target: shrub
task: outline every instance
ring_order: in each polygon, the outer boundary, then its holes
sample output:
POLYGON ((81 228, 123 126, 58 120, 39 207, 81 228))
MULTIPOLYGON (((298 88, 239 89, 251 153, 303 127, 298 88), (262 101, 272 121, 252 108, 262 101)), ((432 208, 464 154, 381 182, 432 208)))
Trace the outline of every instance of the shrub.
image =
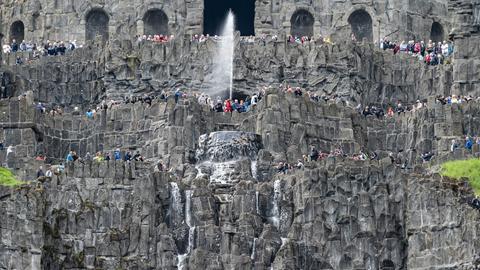
POLYGON ((441 174, 448 177, 459 180, 461 178, 467 178, 470 185, 473 189, 476 195, 480 195, 480 159, 471 159, 469 160, 464 160, 452 161, 442 164, 442 170, 441 174))
POLYGON ((9 170, 5 168, 1 167, 0 168, 0 186, 14 187, 20 185, 25 184, 27 183, 16 179, 13 173, 9 170))

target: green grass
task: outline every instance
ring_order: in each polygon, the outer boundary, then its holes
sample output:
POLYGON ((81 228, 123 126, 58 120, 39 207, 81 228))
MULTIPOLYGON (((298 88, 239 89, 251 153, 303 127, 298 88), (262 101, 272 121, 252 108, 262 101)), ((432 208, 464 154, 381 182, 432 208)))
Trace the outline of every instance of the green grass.
POLYGON ((17 186, 22 185, 27 183, 16 179, 14 174, 9 170, 5 168, 1 167, 0 168, 0 186, 14 187, 17 186))
POLYGON ((442 169, 441 174, 454 179, 467 178, 471 187, 472 187, 476 195, 480 195, 480 159, 469 159, 471 160, 466 160, 452 161, 442 164, 442 169))

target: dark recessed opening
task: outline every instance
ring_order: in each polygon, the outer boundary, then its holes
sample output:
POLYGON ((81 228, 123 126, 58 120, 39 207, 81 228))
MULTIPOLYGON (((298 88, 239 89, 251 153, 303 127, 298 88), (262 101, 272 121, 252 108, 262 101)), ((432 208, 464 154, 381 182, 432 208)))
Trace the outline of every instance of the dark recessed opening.
POLYGON ((351 26, 351 30, 352 32, 355 36, 358 41, 362 41, 364 38, 368 41, 373 41, 373 34, 372 21, 371 17, 367 11, 363 10, 358 10, 354 12, 349 16, 348 21, 351 26))
POLYGON ((442 42, 444 38, 444 31, 443 27, 440 23, 436 22, 435 21, 432 25, 431 30, 431 35, 430 39, 434 42, 442 42))
POLYGON ((150 10, 144 14, 144 34, 147 35, 157 35, 155 34, 163 35, 167 35, 169 34, 168 27, 168 18, 166 14, 161 10, 157 9, 153 10, 150 10))
POLYGON ((107 14, 103 10, 99 9, 91 10, 86 17, 86 40, 95 40, 96 36, 99 34, 104 42, 108 40, 109 34, 109 18, 107 14))
POLYGON ((224 21, 225 21, 228 11, 231 9, 235 16, 235 28, 240 32, 242 36, 246 36, 255 35, 254 25, 255 15, 255 0, 204 0, 204 34, 216 35, 220 35, 224 21))
POLYGON ((298 10, 292 15, 291 20, 291 35, 294 36, 301 37, 306 36, 310 37, 313 36, 313 31, 314 19, 313 15, 309 12, 305 10, 298 10))
POLYGON ((16 41, 19 45, 24 39, 24 25, 22 21, 16 21, 11 25, 10 32, 10 41, 16 40, 16 41))

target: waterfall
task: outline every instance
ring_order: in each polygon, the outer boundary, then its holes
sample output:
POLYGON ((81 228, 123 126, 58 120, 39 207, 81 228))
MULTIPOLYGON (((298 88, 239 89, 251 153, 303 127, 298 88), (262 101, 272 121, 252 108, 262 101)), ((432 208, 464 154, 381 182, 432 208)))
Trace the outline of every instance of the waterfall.
POLYGON ((250 258, 251 256, 251 260, 255 260, 256 250, 256 243, 258 239, 256 236, 253 241, 253 243, 252 252, 250 258))
POLYGON ((255 197, 256 203, 256 212, 259 216, 260 214, 259 199, 259 191, 256 191, 256 195, 255 193, 256 199, 255 197))
POLYGON ((185 220, 188 227, 190 228, 192 227, 191 210, 191 206, 192 190, 186 190, 185 192, 186 196, 185 209, 186 214, 185 215, 185 220))
POLYGON ((188 241, 188 245, 187 250, 185 254, 179 254, 177 257, 178 262, 177 263, 177 270, 181 270, 185 268, 185 262, 189 254, 193 251, 194 243, 195 229, 196 229, 192 221, 191 210, 191 203, 193 192, 192 190, 186 190, 185 193, 186 198, 185 205, 185 221, 187 225, 189 228, 188 241))
POLYGON ((229 11, 221 33, 218 50, 213 59, 214 65, 210 80, 212 84, 210 87, 208 94, 212 97, 227 92, 227 96, 232 100, 233 84, 233 71, 234 49, 234 43, 235 39, 234 32, 235 31, 234 14, 230 11, 229 11))
POLYGON ((281 183, 279 179, 276 179, 274 183, 274 189, 273 208, 273 213, 272 222, 274 226, 278 229, 279 229, 280 223, 280 208, 279 206, 281 198, 281 183))
POLYGON ((257 161, 252 161, 251 164, 251 172, 252 176, 256 181, 257 179, 257 161))
POLYGON ((196 166, 198 172, 196 177, 203 177, 208 174, 210 183, 227 184, 239 179, 238 166, 240 161, 244 161, 248 160, 251 164, 252 174, 256 175, 256 163, 258 151, 262 148, 262 143, 261 136, 253 133, 238 131, 219 131, 217 132, 212 132, 208 134, 204 134, 199 137, 199 143, 196 152, 196 158, 198 162, 196 166))
POLYGON ((173 218, 172 218, 175 222, 179 218, 181 219, 183 215, 183 209, 181 201, 182 199, 181 195, 180 190, 177 183, 175 182, 170 182, 170 189, 171 199, 173 214, 173 218))

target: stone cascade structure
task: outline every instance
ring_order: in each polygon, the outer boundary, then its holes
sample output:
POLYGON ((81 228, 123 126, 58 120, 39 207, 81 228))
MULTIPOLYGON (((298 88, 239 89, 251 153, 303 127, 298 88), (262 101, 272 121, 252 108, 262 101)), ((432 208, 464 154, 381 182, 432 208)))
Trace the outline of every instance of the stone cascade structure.
MULTIPOLYGON (((327 96, 337 95, 343 99, 365 104, 371 103, 384 104, 399 100, 407 103, 435 95, 449 95, 452 90, 453 65, 427 66, 416 58, 403 54, 393 55, 392 51, 382 51, 372 45, 364 44, 347 45, 343 43, 332 45, 309 44, 305 45, 270 41, 263 45, 260 41, 254 44, 238 43, 234 69, 234 89, 240 99, 264 86, 277 86, 283 83, 301 87, 308 91, 327 96)), ((128 41, 113 40, 104 50, 94 46, 75 50, 72 55, 42 58, 26 65, 4 68, 6 72, 15 72, 15 89, 12 94, 17 95, 30 90, 34 91, 36 101, 65 105, 67 110, 71 110, 75 105, 86 109, 104 98, 117 100, 129 95, 159 94, 163 91, 189 90, 204 91, 212 86, 207 79, 213 68, 211 59, 217 45, 214 40, 204 43, 192 43, 181 39, 165 44, 144 43, 137 47, 128 41)), ((6 63, 14 63, 16 55, 11 54, 6 57, 6 63)))
POLYGON ((436 95, 480 95, 476 68, 478 60, 479 6, 478 0, 360 1, 255 1, 254 29, 258 40, 251 43, 236 39, 234 66, 234 99, 244 99, 265 86, 272 86, 247 113, 216 113, 208 105, 200 104, 194 94, 210 88, 209 76, 217 44, 213 38, 201 43, 191 41, 191 34, 202 33, 208 0, 184 2, 114 1, 109 2, 7 1, 0 3, 4 42, 14 38, 32 40, 76 39, 87 45, 64 56, 45 57, 15 66, 16 56, 28 58, 28 53, 2 55, 0 106, 0 162, 23 180, 31 180, 24 186, 0 188, 0 269, 261 269, 419 269, 478 269, 480 265, 479 229, 480 212, 466 203, 466 198, 474 195, 463 180, 455 181, 439 176, 438 165, 446 161, 480 156, 480 145, 450 153, 452 139, 462 143, 466 135, 479 136, 479 101, 444 106, 435 101, 436 95), (381 50, 369 41, 383 37, 444 40, 450 33, 455 43, 455 52, 445 65, 427 66, 412 55, 381 50), (75 150, 81 157, 98 152, 111 152, 117 149, 141 153, 146 161, 88 161, 64 162, 68 151, 75 150), (387 117, 362 116, 355 110, 356 104, 383 106, 414 103, 426 99, 426 108, 387 117), (289 34, 331 36, 333 44, 287 44, 284 37, 289 34), (156 30, 177 36, 169 43, 131 42, 136 34, 149 34, 156 30), (38 167, 65 162, 65 170, 49 179, 35 179, 38 167), (346 156, 331 156, 314 163, 304 159, 312 146, 325 153, 341 148, 346 156), (121 103, 124 96, 159 95, 163 92, 170 97, 146 103, 121 103), (85 110, 113 100, 119 104, 97 110, 92 119, 86 117, 85 110), (360 152, 378 154, 375 160, 356 161, 349 157, 360 152), (285 85, 303 87, 303 96, 282 92, 285 85), (431 150, 435 155, 432 161, 424 164, 419 155, 431 150), (287 173, 281 173, 277 166, 282 162, 295 165, 287 173), (278 34, 278 41, 258 38, 262 34, 278 34), (50 115, 49 110, 56 105, 64 109, 62 114, 50 115), (171 93, 178 89, 186 94, 176 102, 171 93), (349 42, 351 32, 368 42, 349 42), (306 90, 318 94, 319 102, 309 99, 306 90), (61 25, 74 25, 65 32, 61 25), (40 113, 41 106, 47 106, 47 113, 40 113), (326 101, 321 96, 338 97, 326 101), (34 158, 45 154, 45 161, 34 158))
MULTIPOLYGON (((143 137, 136 142, 148 158, 162 157, 173 170, 168 173, 153 172, 150 163, 90 162, 67 165, 65 173, 40 186, 28 186, 19 191, 3 189, 2 203, 7 219, 2 221, 0 238, 5 255, 1 267, 30 269, 93 268, 227 269, 235 266, 244 269, 356 269, 361 267, 376 269, 421 269, 427 265, 468 267, 475 264, 475 226, 480 214, 462 201, 462 197, 443 188, 432 188, 433 183, 445 181, 435 176, 417 176, 403 172, 386 158, 388 152, 404 148, 405 156, 415 167, 417 154, 413 151, 429 143, 439 152, 439 160, 453 158, 441 145, 466 130, 476 133, 474 121, 479 105, 475 103, 458 106, 438 106, 388 119, 364 118, 351 109, 335 104, 316 103, 290 94, 268 92, 252 112, 243 114, 214 113, 189 100, 153 103, 151 107, 140 104, 120 105, 101 113, 93 120, 67 114, 61 116, 35 115, 37 129, 44 134, 43 145, 65 145, 66 149, 78 147, 96 145, 98 138, 104 138, 104 150, 116 148, 115 142, 132 136, 125 121, 145 119, 148 131, 137 130, 143 137), (237 134, 241 131, 255 132, 260 139, 255 178, 249 164, 237 163, 238 180, 226 185, 213 185, 207 177, 199 176, 193 149, 201 149, 200 136, 226 127, 233 129, 230 133, 237 134), (286 175, 276 174, 274 167, 277 160, 295 161, 308 151, 307 145, 315 145, 322 150, 332 150, 339 144, 350 154, 363 148, 378 151, 381 160, 372 162, 357 162, 340 158, 332 158, 286 175), (454 226, 445 223, 444 231, 459 240, 442 243, 442 257, 436 260, 437 245, 421 247, 426 236, 436 234, 435 221, 443 211, 423 208, 433 200, 442 201, 448 192, 450 200, 449 211, 457 211, 463 218, 454 226), (15 222, 36 224, 34 230, 13 230, 15 222), (88 139, 73 139, 74 134, 89 132, 88 139), (48 143, 61 130, 65 130, 65 137, 48 143), (33 203, 38 207, 25 210, 26 215, 14 214, 33 203), (119 124, 125 129, 123 135, 114 135, 119 124), (25 196, 34 202, 21 201, 17 196, 25 196), (153 145, 158 145, 157 150, 146 151, 153 145), (69 126, 82 129, 69 132, 69 126), (439 136, 440 141, 434 142, 433 134, 439 136), (464 238, 464 231, 473 237, 464 238), (423 221, 417 223, 419 212, 423 221), (433 127, 433 132, 423 132, 433 127)), ((47 156, 63 159, 65 153, 47 151, 47 156)), ((222 142, 205 144, 206 153, 222 142)), ((23 103, 32 99, 28 94, 23 103)), ((35 109, 30 102, 29 112, 35 109)))
POLYGON ((315 1, 272 0, 264 1, 247 0, 243 8, 239 8, 235 3, 227 3, 225 9, 218 9, 219 2, 211 0, 198 0, 189 2, 174 0, 159 2, 148 0, 130 2, 116 1, 106 3, 85 1, 79 2, 65 2, 38 0, 29 0, 20 2, 10 0, 2 2, 2 29, 7 42, 13 40, 30 40, 38 42, 49 40, 76 40, 80 42, 93 39, 100 34, 104 40, 110 37, 132 38, 136 35, 167 34, 198 34, 207 33, 204 27, 209 24, 213 17, 223 17, 230 7, 238 16, 238 20, 250 24, 252 29, 244 29, 244 35, 278 34, 283 35, 332 36, 336 39, 348 38, 353 31, 359 39, 377 40, 386 36, 396 39, 417 38, 442 40, 446 37, 454 22, 450 18, 449 0, 421 0, 413 2, 405 0, 392 2, 383 0, 374 2, 356 1, 333 1, 329 0, 315 1))

